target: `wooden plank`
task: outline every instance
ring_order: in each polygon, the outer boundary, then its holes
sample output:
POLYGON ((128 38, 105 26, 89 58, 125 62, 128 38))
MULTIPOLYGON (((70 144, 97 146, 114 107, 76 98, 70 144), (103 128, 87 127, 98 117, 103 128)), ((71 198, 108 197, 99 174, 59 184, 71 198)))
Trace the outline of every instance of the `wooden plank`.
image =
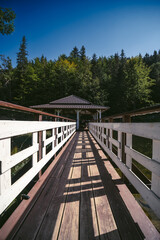
MULTIPOLYGON (((92 182, 94 197, 95 204, 97 213, 98 221, 100 236, 101 239, 109 239, 116 240, 120 239, 117 228, 112 212, 106 195, 104 189, 103 185, 102 180, 93 180, 92 182), (99 181, 101 184, 101 186, 97 188, 96 185, 99 181)), ((96 164, 91 166, 90 167, 90 172, 92 177, 100 175, 96 164)))
POLYGON ((129 211, 135 223, 138 223, 146 239, 151 240, 156 240, 160 239, 160 235, 149 219, 146 215, 143 210, 137 202, 127 187, 122 181, 120 177, 113 167, 109 161, 107 161, 106 163, 105 161, 105 166, 107 169, 107 170, 112 177, 112 179, 117 187, 121 196, 129 211), (136 211, 134 210, 137 209, 136 211))
MULTIPOLYGON (((74 240, 78 240, 79 236, 79 217, 80 197, 80 188, 81 170, 81 166, 76 166, 76 157, 75 159, 73 158, 74 161, 73 166, 73 171, 71 176, 70 179, 71 180, 69 186, 68 190, 67 195, 64 212, 62 221, 59 234, 58 239, 63 240, 63 239, 74 240), (77 181, 78 178, 80 180, 78 181, 77 181), (74 179, 76 179, 76 180, 75 182, 74 179), (76 189, 77 187, 77 191, 76 189)), ((52 239, 56 239, 55 237, 52 239)))
MULTIPOLYGON (((117 225, 120 236, 123 239, 129 240, 129 239, 133 240, 139 239, 143 239, 143 235, 142 233, 136 225, 133 220, 119 193, 116 188, 106 168, 104 163, 96 150, 93 143, 96 141, 94 139, 92 144, 91 142, 91 145, 94 153, 97 165, 104 185, 104 189, 108 199, 113 215, 117 225)), ((90 141, 92 141, 93 137, 92 138, 90 134, 90 141)))
POLYGON ((33 192, 35 192, 37 189, 36 185, 39 184, 42 189, 43 190, 39 189, 41 194, 37 194, 37 196, 34 194, 34 198, 32 198, 32 190, 31 191, 31 199, 30 199, 25 203, 25 199, 20 206, 15 212, 12 219, 11 217, 6 224, 4 226, 0 234, 1 238, 0 239, 6 239, 5 235, 9 235, 9 232, 11 232, 10 236, 15 236, 15 233, 17 237, 18 236, 22 237, 22 239, 33 239, 36 235, 42 222, 48 208, 49 202, 58 187, 60 177, 64 173, 63 170, 66 169, 65 173, 67 176, 67 170, 69 169, 69 165, 66 164, 71 164, 71 162, 67 162, 68 158, 67 158, 70 153, 71 150, 75 139, 76 141, 76 135, 70 144, 70 142, 70 141, 66 144, 65 148, 67 152, 64 153, 64 151, 60 152, 49 168, 50 170, 51 171, 46 170, 46 172, 42 176, 42 180, 40 179, 34 187, 33 192), (11 224, 13 228, 13 226, 12 222, 15 221, 15 224, 14 229, 9 229, 11 224), (50 174, 49 175, 48 178, 44 178, 46 174, 50 174), (24 214, 22 214, 22 208, 24 208, 24 214), (22 206, 27 203, 27 206, 25 207, 22 206), (52 167, 55 166, 53 170, 51 172, 52 167), (69 148, 66 149, 69 143, 69 148), (18 220, 17 215, 20 216, 18 220), (44 182, 43 178, 45 179, 46 182, 44 182), (61 157, 60 161, 58 161, 60 157, 61 157), (18 233, 18 231, 20 227, 20 231, 18 233), (17 211, 19 213, 17 214, 16 214, 17 211), (35 187, 36 190, 34 190, 35 187))
POLYGON ((86 157, 86 152, 83 152, 82 155, 82 169, 81 174, 82 172, 81 179, 81 195, 80 214, 80 240, 86 240, 95 239, 96 236, 98 240, 99 238, 99 233, 98 228, 97 219, 94 201, 93 196, 92 185, 89 167, 91 161, 91 165, 93 162, 94 161, 86 157))
MULTIPOLYGON (((66 199, 69 186, 69 179, 70 179, 72 175, 73 169, 71 166, 74 154, 75 148, 75 144, 74 146, 71 153, 68 158, 67 166, 65 166, 64 170, 59 180, 57 191, 49 206, 48 207, 46 215, 40 228, 36 238, 39 239, 57 239, 59 233, 62 220, 64 212, 66 199), (69 171, 69 175, 68 173, 69 171)), ((76 141, 75 139, 75 143, 76 145, 76 141)))

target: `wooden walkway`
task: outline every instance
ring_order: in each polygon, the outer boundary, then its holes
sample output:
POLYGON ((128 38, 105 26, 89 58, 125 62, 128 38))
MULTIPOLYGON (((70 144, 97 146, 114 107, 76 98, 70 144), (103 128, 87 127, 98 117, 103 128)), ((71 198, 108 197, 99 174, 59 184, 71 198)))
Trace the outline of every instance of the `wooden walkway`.
MULTIPOLYGON (((38 239, 45 240, 75 240, 79 239, 84 240, 96 240, 100 239, 121 240, 136 240, 145 239, 143 234, 138 225, 132 217, 136 211, 140 213, 138 205, 132 206, 134 200, 124 184, 121 181, 118 175, 103 152, 93 138, 88 132, 77 132, 57 163, 52 170, 47 179, 38 192, 39 197, 27 207, 25 212, 18 221, 15 227, 7 239, 28 240, 38 239), (123 199, 122 194, 127 196, 127 200, 123 199), (132 209, 132 213, 129 212, 129 206, 132 209)), ((157 239, 153 233, 153 239, 157 239)), ((148 226, 146 223, 146 233, 148 226)))

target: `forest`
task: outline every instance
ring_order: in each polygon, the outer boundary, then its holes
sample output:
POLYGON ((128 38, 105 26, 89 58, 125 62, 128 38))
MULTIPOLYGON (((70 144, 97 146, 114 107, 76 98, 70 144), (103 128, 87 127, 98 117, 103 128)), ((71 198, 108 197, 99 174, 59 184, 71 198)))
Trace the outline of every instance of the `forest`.
POLYGON ((37 57, 32 60, 28 60, 27 42, 24 35, 20 44, 19 50, 17 54, 17 64, 14 68, 10 58, 5 56, 0 55, 0 98, 1 100, 10 102, 25 106, 49 103, 51 101, 73 94, 88 100, 96 104, 100 104, 111 108, 109 112, 110 114, 123 112, 160 103, 160 49, 157 53, 156 49, 152 55, 146 54, 143 58, 141 54, 134 57, 126 57, 123 49, 120 55, 117 53, 108 57, 104 56, 98 57, 94 53, 91 59, 86 54, 86 50, 83 45, 80 50, 75 46, 68 56, 64 54, 59 56, 57 60, 48 60, 45 56, 37 57))

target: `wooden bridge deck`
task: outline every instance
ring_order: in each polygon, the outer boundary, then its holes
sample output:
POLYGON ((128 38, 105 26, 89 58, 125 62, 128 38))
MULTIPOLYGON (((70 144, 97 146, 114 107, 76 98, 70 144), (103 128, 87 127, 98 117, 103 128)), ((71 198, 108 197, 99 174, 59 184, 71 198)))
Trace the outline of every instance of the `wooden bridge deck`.
POLYGON ((17 221, 13 230, 7 237, 7 239, 23 239, 28 240, 37 239, 48 240, 55 239, 72 240, 80 239, 84 240, 89 239, 106 239, 115 240, 124 239, 129 240, 133 239, 137 240, 141 239, 145 239, 144 233, 152 238, 147 239, 158 239, 158 233, 155 233, 154 229, 139 206, 134 199, 125 185, 121 181, 118 175, 103 152, 90 134, 89 132, 77 132, 70 143, 57 162, 47 178, 38 191, 38 197, 28 200, 23 200, 28 204, 24 213, 17 221), (142 232, 140 228, 143 228, 143 234, 142 232))

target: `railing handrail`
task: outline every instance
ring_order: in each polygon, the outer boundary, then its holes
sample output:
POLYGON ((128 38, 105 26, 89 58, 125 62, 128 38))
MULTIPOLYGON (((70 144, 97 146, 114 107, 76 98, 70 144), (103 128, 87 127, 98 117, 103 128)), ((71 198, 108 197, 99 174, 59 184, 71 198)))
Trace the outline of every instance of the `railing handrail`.
POLYGON ((104 117, 103 120, 114 119, 123 118, 125 116, 133 117, 134 116, 144 115, 149 114, 156 113, 160 112, 160 104, 156 104, 158 105, 155 105, 143 108, 138 109, 125 112, 111 115, 109 116, 104 117))
POLYGON ((65 117, 60 116, 45 112, 37 110, 30 108, 15 104, 3 101, 0 101, 0 107, 8 108, 10 109, 21 110, 19 111, 34 113, 40 115, 48 116, 52 117, 66 120, 75 122, 75 120, 65 117))
POLYGON ((158 217, 160 217, 160 192, 159 188, 160 182, 160 123, 89 123, 89 130, 94 137, 100 145, 131 183, 138 191, 153 210, 158 217), (152 157, 148 157, 140 152, 134 149, 132 143, 132 135, 141 137, 148 138, 152 140, 152 157), (152 175, 151 182, 151 189, 147 186, 133 170, 132 167, 133 162, 132 158, 150 171, 152 175), (116 140, 113 136, 113 131, 116 131, 118 136, 116 140), (116 154, 114 151, 114 146, 116 147, 116 154))
POLYGON ((68 140, 73 134, 76 130, 76 122, 68 122, 38 121, 14 121, 2 120, 0 123, 0 154, 1 152, 0 166, 0 215, 9 205, 21 192, 52 158, 68 140), (31 134, 32 140, 32 145, 25 148, 17 152, 12 154, 11 148, 13 137, 27 134, 31 134), (11 174, 12 168, 16 166, 22 162, 31 157, 31 165, 29 169, 21 176, 14 182, 12 182, 11 174), (51 131, 51 135, 47 138, 47 131, 51 131), (48 145, 50 148, 48 152, 47 150, 48 145))

